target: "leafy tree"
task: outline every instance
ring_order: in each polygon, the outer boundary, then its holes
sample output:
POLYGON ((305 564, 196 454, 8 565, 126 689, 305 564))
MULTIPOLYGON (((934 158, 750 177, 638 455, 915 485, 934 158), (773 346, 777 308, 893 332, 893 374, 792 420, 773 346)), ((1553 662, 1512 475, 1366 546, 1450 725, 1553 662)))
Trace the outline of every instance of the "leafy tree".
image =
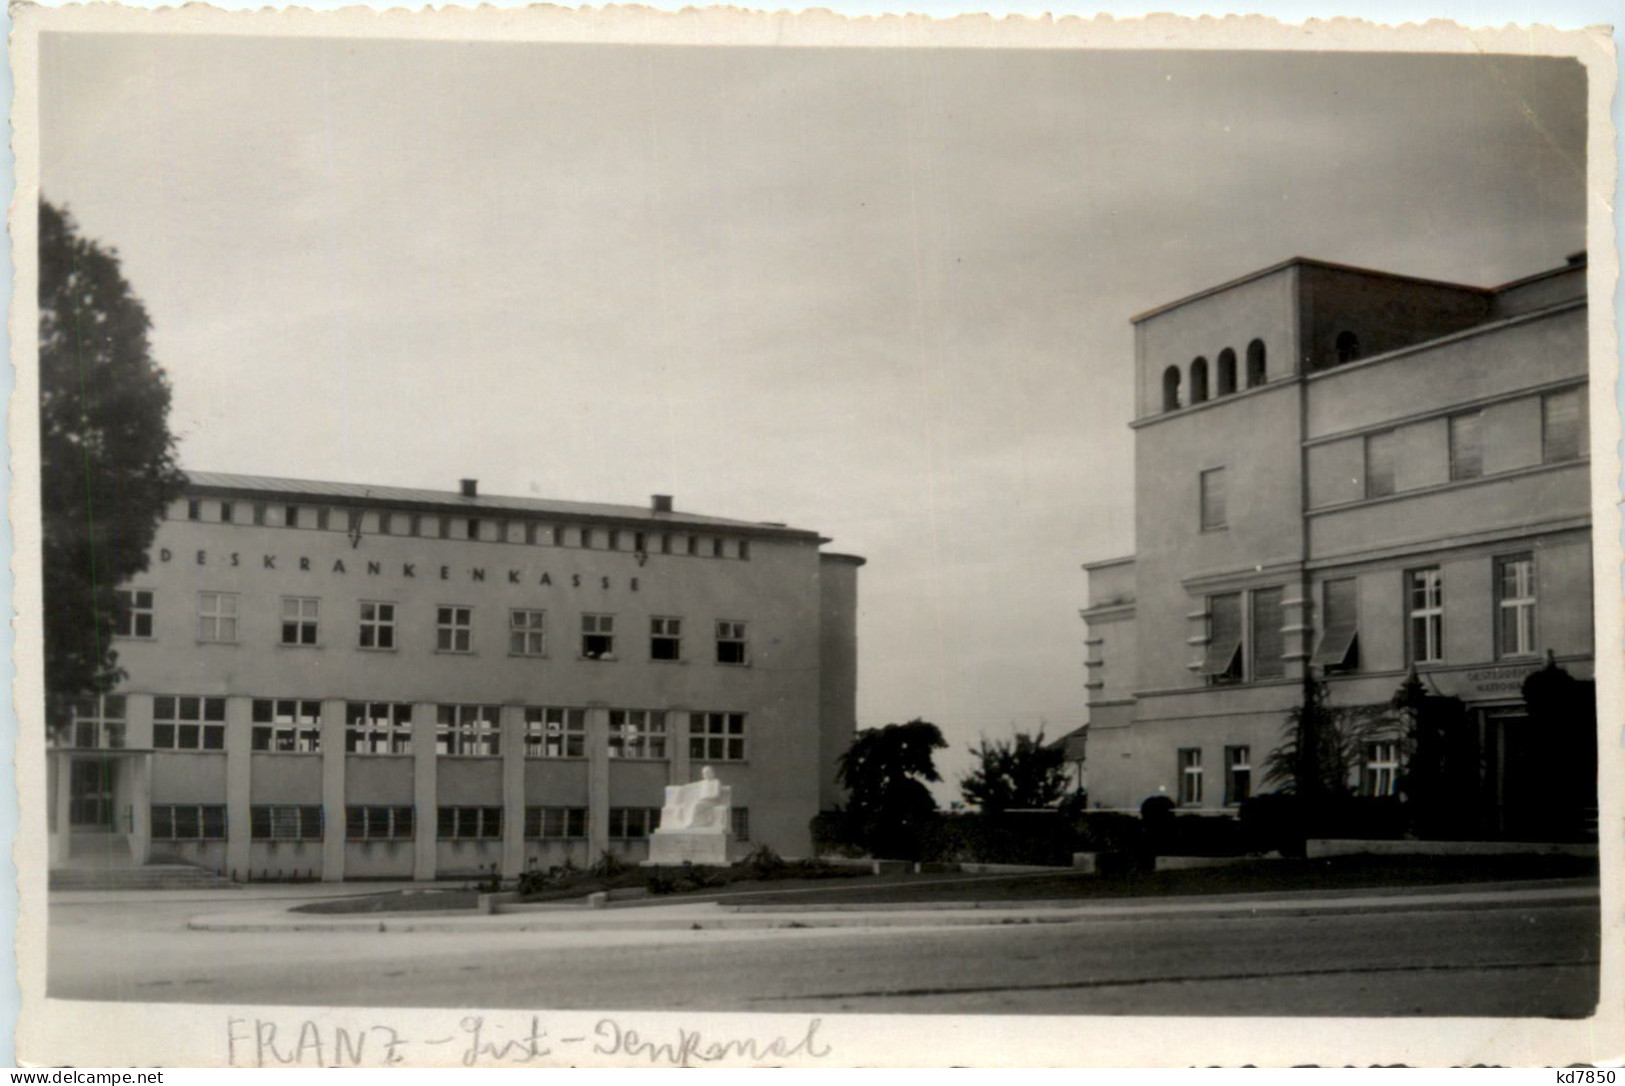
POLYGON ((1268 754, 1264 763, 1264 783, 1283 793, 1295 794, 1308 804, 1350 795, 1363 755, 1363 746, 1390 711, 1389 705, 1332 706, 1327 703, 1327 687, 1323 682, 1306 682, 1304 701, 1292 709, 1282 730, 1282 743, 1268 754))
POLYGON ((48 727, 62 723, 73 700, 108 690, 124 676, 110 642, 118 617, 117 586, 144 571, 165 505, 181 493, 185 479, 175 463, 175 443, 167 425, 171 394, 164 372, 149 356, 149 316, 121 274, 116 252, 81 237, 70 216, 42 200, 39 209, 39 387, 45 658, 48 727))
POLYGON ((948 746, 936 725, 917 719, 909 722, 860 731, 838 762, 836 775, 850 797, 844 811, 851 839, 877 857, 917 859, 922 842, 934 821, 938 805, 926 783, 942 780, 934 764, 934 752, 948 746))
POLYGON ((959 779, 965 802, 991 815, 1010 809, 1049 807, 1062 798, 1068 787, 1065 750, 1045 744, 1041 729, 1036 736, 1018 730, 1013 739, 990 742, 984 737, 971 752, 977 759, 976 768, 959 779))

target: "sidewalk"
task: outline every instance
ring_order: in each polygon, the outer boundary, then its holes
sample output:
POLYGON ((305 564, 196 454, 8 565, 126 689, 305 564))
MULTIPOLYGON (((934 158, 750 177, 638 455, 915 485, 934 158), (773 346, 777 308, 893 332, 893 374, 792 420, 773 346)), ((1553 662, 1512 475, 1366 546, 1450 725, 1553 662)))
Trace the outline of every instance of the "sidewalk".
POLYGON ((1535 905, 1596 903, 1598 887, 1568 879, 1517 887, 1420 887, 1397 891, 1311 892, 1257 896, 1122 899, 1084 904, 1047 901, 990 904, 832 905, 730 905, 711 901, 594 909, 575 905, 491 915, 465 914, 370 914, 347 917, 295 913, 272 907, 196 916, 186 923, 191 930, 219 932, 536 933, 590 932, 727 931, 812 928, 930 928, 1021 924, 1059 924, 1195 918, 1330 915, 1409 911, 1504 909, 1535 905))

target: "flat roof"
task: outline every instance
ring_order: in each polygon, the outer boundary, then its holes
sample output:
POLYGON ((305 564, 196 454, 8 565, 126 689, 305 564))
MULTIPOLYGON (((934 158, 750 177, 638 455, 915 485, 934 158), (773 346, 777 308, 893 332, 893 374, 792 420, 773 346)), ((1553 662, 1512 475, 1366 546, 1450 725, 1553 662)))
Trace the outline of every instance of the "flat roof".
POLYGON ((1371 277, 1410 282, 1428 286, 1491 295, 1553 275, 1585 268, 1585 256, 1583 252, 1571 255, 1565 264, 1496 286, 1487 287, 1430 279, 1382 270, 1366 268, 1300 256, 1295 256, 1147 310, 1131 317, 1130 322, 1135 324, 1205 297, 1213 295, 1296 266, 1308 266, 1371 277))
POLYGON ((650 507, 495 495, 464 496, 461 492, 186 470, 190 491, 277 500, 296 497, 372 506, 402 506, 439 511, 481 511, 580 520, 625 522, 648 525, 685 525, 724 528, 746 534, 809 540, 819 540, 817 533, 773 523, 738 520, 677 511, 660 513, 650 507))

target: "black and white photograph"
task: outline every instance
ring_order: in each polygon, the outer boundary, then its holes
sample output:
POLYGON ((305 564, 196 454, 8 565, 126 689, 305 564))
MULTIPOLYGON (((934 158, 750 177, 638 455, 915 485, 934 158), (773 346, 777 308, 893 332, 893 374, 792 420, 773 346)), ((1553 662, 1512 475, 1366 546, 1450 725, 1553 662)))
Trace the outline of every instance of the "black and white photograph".
POLYGON ((1585 1063, 1618 1057, 1619 636, 1610 41, 1605 33, 1354 30, 1295 40, 1266 26, 852 25, 836 16, 533 14, 340 15, 19 8, 14 490, 24 901, 22 1058, 37 1065, 331 1066, 1324 1062, 1348 1029, 1368 1061, 1585 1063), (946 1028, 991 1017, 1032 1048, 946 1028), (1171 1042, 1143 1023, 1179 1019, 1201 1030, 1171 1042))

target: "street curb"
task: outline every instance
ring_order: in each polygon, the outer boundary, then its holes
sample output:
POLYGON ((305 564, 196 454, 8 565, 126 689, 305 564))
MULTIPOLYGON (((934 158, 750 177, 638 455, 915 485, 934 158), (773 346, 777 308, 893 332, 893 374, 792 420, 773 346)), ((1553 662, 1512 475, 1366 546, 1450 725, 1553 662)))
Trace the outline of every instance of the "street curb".
POLYGON ((410 933, 523 933, 720 931, 851 928, 937 928, 1196 919, 1285 918, 1449 911, 1489 911, 1524 907, 1590 905, 1599 900, 1596 888, 1506 897, 1468 899, 1468 895, 1328 901, 1321 905, 1302 902, 1227 902, 1164 907, 1129 906, 1016 911, 972 908, 881 912, 862 912, 834 907, 824 910, 793 910, 787 907, 730 907, 711 913, 694 912, 679 916, 653 916, 641 909, 636 919, 614 920, 598 912, 576 918, 555 915, 551 920, 504 923, 495 917, 370 919, 346 921, 283 921, 269 918, 234 920, 230 917, 197 917, 187 922, 188 930, 247 933, 304 932, 405 934, 410 933))

